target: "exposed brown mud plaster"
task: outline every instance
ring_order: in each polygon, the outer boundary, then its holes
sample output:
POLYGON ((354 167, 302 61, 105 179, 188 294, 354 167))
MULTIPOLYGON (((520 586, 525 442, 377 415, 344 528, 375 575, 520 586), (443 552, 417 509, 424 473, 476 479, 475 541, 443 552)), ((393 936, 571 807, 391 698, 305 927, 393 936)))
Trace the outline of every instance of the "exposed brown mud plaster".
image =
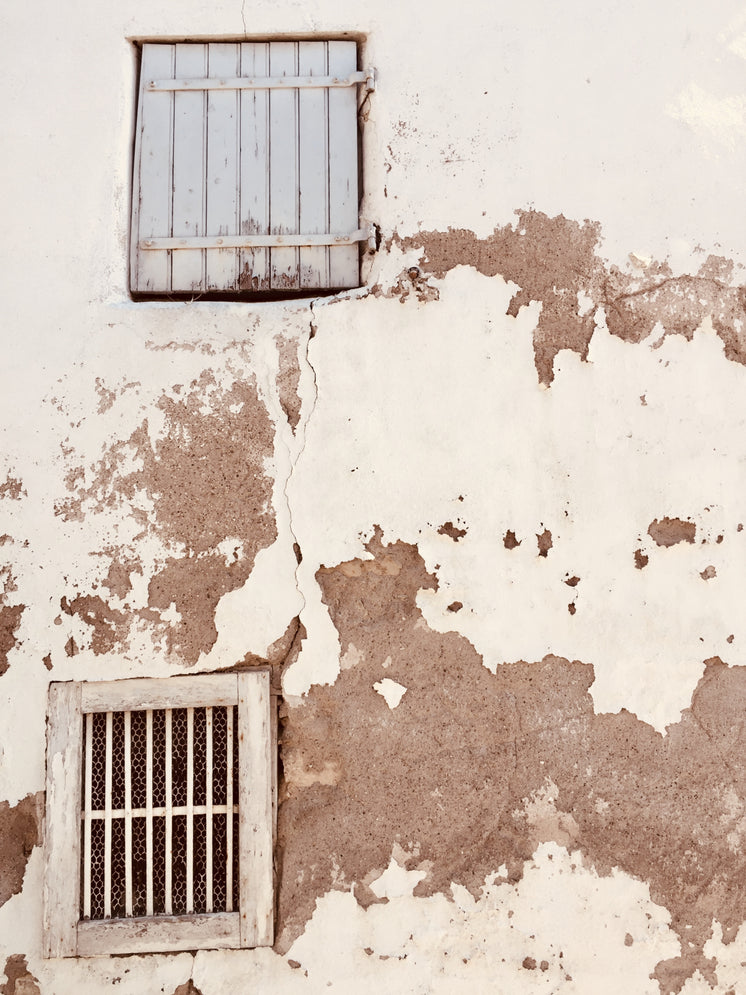
POLYGON ((550 530, 544 529, 542 533, 536 535, 539 556, 546 558, 553 545, 552 538, 552 534, 550 530))
POLYGON ((202 995, 202 992, 196 987, 191 979, 190 980, 176 988, 173 995, 202 995))
POLYGON ((264 462, 273 452, 273 432, 269 417, 252 380, 236 381, 228 389, 218 385, 212 373, 206 371, 197 382, 161 397, 156 406, 166 426, 159 438, 152 442, 146 420, 125 440, 115 441, 90 473, 92 482, 85 488, 74 479, 69 485, 74 494, 56 509, 65 520, 81 518, 107 508, 123 508, 128 516, 142 524, 141 539, 154 535, 172 554, 165 557, 148 583, 148 608, 126 605, 132 574, 144 572, 137 545, 106 551, 113 559, 103 584, 124 603, 112 608, 102 597, 84 592, 68 599, 68 613, 78 614, 91 627, 93 652, 107 653, 126 642, 127 620, 150 623, 157 637, 165 636, 169 650, 190 665, 213 646, 217 635, 214 622, 215 608, 223 595, 242 586, 250 575, 257 551, 273 543, 277 532, 271 504, 272 483, 265 473, 264 462), (142 492, 152 501, 152 511, 142 510, 142 492), (174 607, 179 617, 168 621, 162 617, 174 607))
POLYGON ((681 542, 694 543, 696 535, 696 527, 694 523, 677 518, 665 517, 659 520, 655 519, 648 527, 648 534, 659 547, 670 547, 681 542))
POLYGON ((6 672, 9 666, 8 655, 18 643, 16 636, 25 608, 23 604, 13 604, 12 594, 18 589, 10 566, 0 567, 0 677, 6 672))
POLYGON ((4 971, 7 980, 0 986, 0 995, 40 995, 40 990, 37 978, 29 972, 25 956, 18 954, 12 954, 6 960, 4 971))
POLYGON ((521 541, 517 540, 515 532, 509 529, 505 534, 503 540, 504 547, 509 550, 514 549, 521 545, 521 541))
POLYGON ((279 894, 279 949, 285 950, 313 911, 316 898, 332 888, 353 889, 362 905, 378 901, 367 885, 387 866, 395 843, 408 854, 407 865, 428 871, 415 894, 449 893, 452 880, 478 893, 486 875, 505 863, 514 882, 540 842, 552 839, 581 853, 603 875, 617 868, 649 884, 652 900, 668 909, 684 950, 682 957, 660 965, 657 976, 663 992, 676 992, 697 967, 711 977, 710 963, 702 952, 715 917, 730 940, 746 917, 746 880, 739 863, 746 836, 746 767, 738 759, 746 753, 746 670, 711 659, 687 709, 664 737, 629 713, 595 714, 589 690, 594 678, 592 665, 551 656, 535 663, 504 663, 491 675, 470 643, 457 633, 430 631, 415 603, 418 590, 438 588, 415 547, 402 542, 384 546, 378 530, 367 547, 374 557, 321 568, 316 574, 345 654, 354 645, 356 665, 343 669, 334 686, 314 686, 302 704, 284 706, 282 740, 284 772, 278 825, 283 865, 279 894), (372 686, 386 676, 408 688, 393 712, 372 686))
POLYGON ((634 553, 635 568, 642 569, 648 565, 649 561, 649 556, 640 549, 636 549, 634 553))
POLYGON ((472 231, 451 228, 446 232, 422 232, 403 240, 397 236, 392 240, 404 249, 421 249, 420 266, 440 278, 457 265, 469 265, 488 276, 499 275, 519 287, 506 312, 514 317, 522 306, 536 300, 543 305, 534 336, 535 365, 541 382, 550 385, 554 377, 553 362, 559 350, 570 349, 585 359, 595 326, 595 310, 602 307, 610 333, 629 342, 641 342, 660 320, 667 334, 681 334, 689 340, 705 318, 710 317, 730 359, 746 364, 746 286, 731 286, 734 264, 720 257, 709 256, 696 275, 674 276, 667 263, 652 263, 638 274, 607 265, 596 252, 601 234, 600 225, 586 220, 583 224, 560 215, 552 218, 538 211, 520 210, 515 225, 498 228, 488 238, 478 239, 472 231))
POLYGON ((448 521, 439 527, 437 531, 439 535, 445 535, 457 542, 467 534, 467 530, 454 525, 453 521, 448 521))
POLYGON ((278 371, 276 377, 276 384, 279 396, 280 403, 294 434, 300 421, 301 403, 299 388, 301 371, 298 355, 298 340, 276 335, 276 342, 278 350, 278 371))
POLYGON ((27 862, 34 846, 40 844, 44 801, 44 792, 29 794, 13 807, 7 801, 0 803, 0 907, 21 890, 27 862))
POLYGON ((23 487, 21 481, 8 475, 4 483, 0 484, 0 499, 20 500, 21 496, 27 496, 27 493, 23 487))

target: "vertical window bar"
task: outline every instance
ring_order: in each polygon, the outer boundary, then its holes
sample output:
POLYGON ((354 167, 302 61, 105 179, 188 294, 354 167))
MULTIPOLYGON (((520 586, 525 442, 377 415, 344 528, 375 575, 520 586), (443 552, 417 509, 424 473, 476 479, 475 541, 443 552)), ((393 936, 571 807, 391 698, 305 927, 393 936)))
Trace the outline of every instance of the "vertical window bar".
POLYGON ((104 918, 111 918, 111 861, 112 855, 111 851, 112 835, 112 766, 113 714, 110 710, 106 715, 105 754, 105 831, 104 854, 104 918))
POLYGON ((127 917, 133 915, 132 861, 132 801, 131 768, 131 711, 124 711, 124 768, 125 790, 125 908, 127 917))
POLYGON ((166 709, 165 714, 165 862, 164 874, 165 892, 165 901, 164 910, 167 915, 172 915, 172 868, 173 864, 172 843, 172 709, 166 709))
POLYGON ((186 911, 188 915, 194 913, 193 875, 193 846, 194 828, 193 824, 194 768, 194 708, 190 706, 187 710, 187 783, 186 828, 186 911))
POLYGON ((92 765, 93 713, 85 715, 86 731, 84 797, 84 848, 83 871, 83 912, 84 918, 91 918, 91 826, 92 796, 92 765))
POLYGON ((146 866, 146 915, 150 916, 154 915, 153 886, 153 712, 149 708, 146 712, 146 866))
POLYGON ((213 730, 212 722, 213 714, 212 707, 206 707, 206 714, 206 861, 206 912, 211 913, 213 909, 213 866, 212 862, 213 838, 213 730))
POLYGON ((233 737, 234 733, 233 726, 234 709, 230 705, 226 710, 226 737, 227 741, 226 750, 226 912, 233 912, 233 737))

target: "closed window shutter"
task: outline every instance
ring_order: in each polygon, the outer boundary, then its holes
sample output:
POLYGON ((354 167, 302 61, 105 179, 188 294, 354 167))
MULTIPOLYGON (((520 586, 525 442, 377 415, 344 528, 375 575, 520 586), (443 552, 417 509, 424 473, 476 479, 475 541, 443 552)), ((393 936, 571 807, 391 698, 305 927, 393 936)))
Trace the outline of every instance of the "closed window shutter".
POLYGON ((131 268, 131 288, 136 293, 268 292, 354 287, 359 284, 357 86, 332 84, 356 75, 357 43, 345 41, 153 44, 143 45, 134 175, 131 268), (325 85, 308 85, 308 77, 325 77, 325 85))

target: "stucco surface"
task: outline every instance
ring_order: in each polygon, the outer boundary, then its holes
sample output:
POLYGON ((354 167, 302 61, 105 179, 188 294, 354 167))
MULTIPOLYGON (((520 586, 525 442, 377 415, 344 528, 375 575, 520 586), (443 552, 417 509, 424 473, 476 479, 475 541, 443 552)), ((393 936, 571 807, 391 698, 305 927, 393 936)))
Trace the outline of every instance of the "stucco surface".
POLYGON ((0 985, 5 995, 210 994, 240 990, 440 992, 746 994, 746 913, 741 858, 746 802, 743 761, 746 417, 744 183, 746 19, 738 2, 554 6, 534 0, 509 9, 477 0, 458 17, 445 5, 304 3, 136 2, 117 8, 85 3, 6 6, 2 18, 8 147, 0 168, 7 213, 2 279, 6 344, 0 375, 0 813, 0 985), (40 956, 46 691, 50 680, 164 676, 270 663, 281 709, 276 949, 47 962, 40 956), (377 91, 361 103, 362 217, 378 226, 379 251, 363 256, 361 289, 312 301, 135 303, 127 298, 128 221, 136 75, 133 39, 341 35, 359 38, 361 63, 377 67, 377 91))

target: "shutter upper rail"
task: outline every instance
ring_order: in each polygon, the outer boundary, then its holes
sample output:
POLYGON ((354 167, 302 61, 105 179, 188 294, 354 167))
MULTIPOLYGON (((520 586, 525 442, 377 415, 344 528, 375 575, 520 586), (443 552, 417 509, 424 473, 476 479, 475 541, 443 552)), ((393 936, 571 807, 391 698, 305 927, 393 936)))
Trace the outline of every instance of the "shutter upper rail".
POLYGON ((143 250, 202 249, 221 248, 288 247, 350 245, 371 239, 371 232, 367 229, 360 229, 348 234, 332 234, 328 233, 310 234, 268 234, 180 237, 152 237, 140 240, 139 248, 143 250))
POLYGON ((375 70, 353 72, 346 76, 294 76, 288 75, 278 76, 221 78, 217 77, 201 78, 160 79, 150 80, 144 85, 147 92, 166 91, 238 90, 290 89, 311 88, 333 88, 354 86, 360 84, 365 84, 368 91, 375 90, 375 70))

